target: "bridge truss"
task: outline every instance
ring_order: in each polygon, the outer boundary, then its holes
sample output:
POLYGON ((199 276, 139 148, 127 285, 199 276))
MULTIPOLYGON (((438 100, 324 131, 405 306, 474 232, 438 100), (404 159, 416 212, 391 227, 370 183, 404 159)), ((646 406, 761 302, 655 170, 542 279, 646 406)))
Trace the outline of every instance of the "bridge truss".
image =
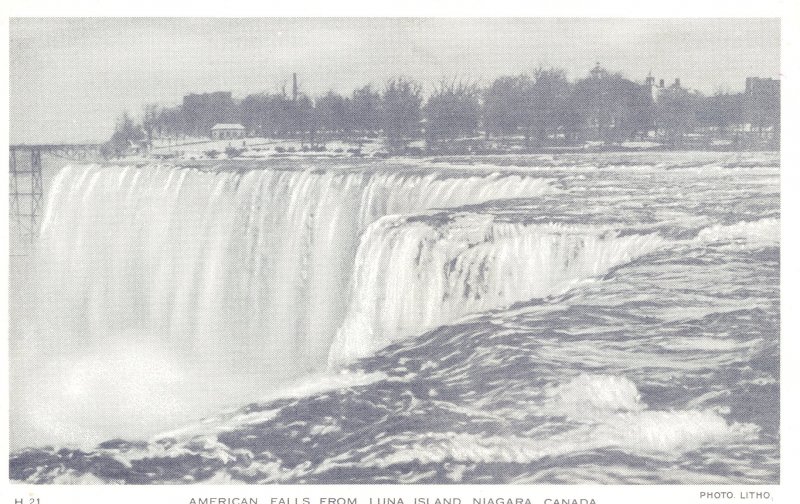
POLYGON ((40 217, 43 210, 44 189, 42 171, 42 157, 44 153, 66 159, 77 161, 85 161, 93 157, 99 157, 100 149, 100 144, 40 144, 38 145, 11 145, 9 151, 9 219, 10 231, 15 234, 19 244, 32 244, 38 235, 40 223, 40 217))

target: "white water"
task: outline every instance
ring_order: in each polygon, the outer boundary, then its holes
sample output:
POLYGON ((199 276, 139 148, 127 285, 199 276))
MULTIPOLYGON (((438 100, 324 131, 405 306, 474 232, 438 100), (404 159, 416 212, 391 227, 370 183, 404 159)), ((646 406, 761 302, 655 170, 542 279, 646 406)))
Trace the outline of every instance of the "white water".
POLYGON ((657 234, 617 237, 615 233, 587 227, 582 228, 553 225, 539 226, 494 222, 491 216, 462 214, 441 225, 408 219, 402 216, 388 216, 374 223, 365 233, 355 260, 354 282, 347 317, 339 330, 330 355, 331 363, 345 362, 367 355, 389 343, 453 321, 464 315, 509 305, 513 303, 560 293, 580 282, 663 246, 664 240, 657 234))
POLYGON ((760 430, 755 424, 730 423, 717 412, 710 410, 653 411, 642 403, 636 386, 624 377, 582 374, 570 381, 547 390, 545 404, 530 404, 531 410, 565 418, 579 426, 565 433, 539 439, 536 434, 523 437, 515 435, 481 435, 453 432, 406 435, 402 433, 381 439, 380 445, 403 446, 407 448, 386 454, 381 450, 376 450, 359 463, 363 466, 387 467, 396 464, 415 462, 440 464, 449 461, 473 463, 527 463, 544 458, 614 447, 627 453, 673 458, 708 444, 733 443, 752 440, 760 430))
POLYGON ((107 344, 107 334, 137 328, 143 344, 161 346, 191 359, 213 357, 215 364, 238 367, 244 361, 263 362, 263 355, 283 356, 293 371, 307 371, 325 362, 333 335, 343 317, 345 292, 360 232, 373 220, 388 213, 401 213, 480 202, 497 197, 533 196, 549 189, 542 179, 494 176, 439 180, 434 176, 416 176, 319 173, 308 171, 251 171, 243 175, 161 167, 144 168, 83 167, 65 169, 54 182, 43 223, 39 249, 39 271, 49 319, 56 318, 58 329, 80 334, 80 347, 107 344))
MULTIPOLYGON (((21 373, 12 400, 12 438, 18 446, 48 442, 88 444, 113 436, 144 437, 227 407, 263 397, 304 376, 329 376, 325 370, 368 355, 386 345, 475 313, 558 294, 666 245, 660 234, 619 235, 613 229, 591 226, 536 225, 502 222, 487 214, 428 212, 499 199, 533 197, 555 190, 547 179, 518 175, 459 173, 421 175, 414 173, 336 170, 212 172, 166 166, 130 167, 65 167, 54 180, 47 201, 36 258, 37 292, 41 312, 28 332, 12 343, 12 373, 21 373)), ((766 219, 727 226, 713 225, 698 234, 700 242, 740 237, 749 242, 774 242, 780 237, 777 219, 766 219)))
POLYGON ((755 245, 772 245, 780 243, 780 220, 773 218, 766 218, 755 221, 747 222, 742 221, 728 226, 717 224, 711 226, 700 231, 698 235, 698 239, 710 242, 725 241, 740 241, 745 240, 748 244, 755 245))
POLYGON ((410 167, 413 161, 371 163, 369 168, 309 159, 319 171, 205 172, 164 167, 98 169, 81 167, 63 172, 49 206, 38 261, 24 260, 39 276, 42 316, 27 318, 32 277, 12 263, 11 362, 11 449, 52 444, 55 449, 11 454, 12 478, 29 482, 171 482, 197 480, 218 467, 210 483, 431 481, 587 483, 761 483, 778 481, 778 423, 772 414, 778 405, 779 251, 778 168, 674 167, 672 153, 665 166, 532 168, 491 165, 410 167), (533 198, 456 207, 464 203, 514 197, 527 191, 533 198), (123 464, 111 475, 94 462, 108 457, 123 464), (150 443, 97 442, 115 438, 150 438, 150 443), (58 452, 61 447, 78 442, 86 453, 58 452), (397 341, 364 361, 338 366, 397 341), (273 334, 273 322, 283 324, 292 334, 273 334), (262 345, 269 353, 248 352, 262 345))
POLYGON ((36 259, 37 291, 42 312, 14 350, 14 370, 35 370, 13 399, 18 431, 14 441, 90 443, 104 437, 146 435, 226 405, 257 398, 295 377, 325 370, 337 330, 348 313, 348 289, 360 236, 374 220, 389 214, 408 214, 432 208, 447 208, 497 199, 535 196, 553 190, 546 179, 513 175, 427 175, 373 172, 256 170, 245 172, 212 172, 164 166, 132 167, 86 166, 64 168, 53 181, 43 219, 36 259), (59 421, 36 422, 36 416, 59 421))
MULTIPOLYGON (((12 343, 12 372, 20 375, 12 399, 12 438, 17 447, 48 442, 86 444, 117 436, 145 437, 224 408, 267 396, 304 376, 329 376, 325 371, 369 354, 386 345, 475 313, 558 294, 666 245, 660 234, 618 235, 614 229, 591 226, 535 225, 501 222, 488 214, 428 212, 499 199, 533 197, 555 190, 547 179, 525 176, 452 171, 427 175, 395 172, 334 170, 214 172, 164 166, 128 167, 65 167, 54 180, 47 201, 36 258, 37 293, 41 310, 30 330, 12 343)), ((740 236, 748 242, 777 241, 780 229, 775 218, 705 229, 696 239, 706 242, 740 236)))

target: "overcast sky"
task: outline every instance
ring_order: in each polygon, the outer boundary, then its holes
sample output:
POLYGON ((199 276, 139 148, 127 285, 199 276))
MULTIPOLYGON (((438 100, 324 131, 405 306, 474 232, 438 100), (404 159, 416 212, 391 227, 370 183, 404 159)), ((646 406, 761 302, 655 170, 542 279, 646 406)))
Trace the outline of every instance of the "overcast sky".
POLYGON ((187 92, 230 91, 239 99, 252 92, 291 90, 291 72, 298 72, 301 91, 314 96, 332 89, 344 94, 366 83, 380 84, 399 74, 420 80, 427 89, 444 76, 456 76, 488 83, 499 75, 525 73, 539 65, 565 68, 570 79, 583 77, 596 62, 639 82, 650 72, 670 82, 679 76, 684 85, 710 94, 719 89, 742 91, 746 76, 779 77, 780 36, 778 19, 568 19, 546 18, 491 19, 293 18, 276 19, 62 18, 10 20, 10 142, 69 142, 103 140, 110 136, 116 116, 126 109, 138 116, 144 103, 177 104, 187 92))

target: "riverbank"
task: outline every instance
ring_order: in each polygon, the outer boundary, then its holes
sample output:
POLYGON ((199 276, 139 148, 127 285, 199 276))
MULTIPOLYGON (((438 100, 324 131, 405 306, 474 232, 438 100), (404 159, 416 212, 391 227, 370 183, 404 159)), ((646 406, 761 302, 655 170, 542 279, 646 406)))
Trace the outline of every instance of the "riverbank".
POLYGON ((646 153, 716 153, 777 152, 776 146, 764 144, 747 144, 752 148, 744 148, 745 144, 724 140, 705 141, 701 142, 687 140, 679 148, 651 140, 608 143, 593 141, 578 145, 528 145, 522 137, 485 138, 479 137, 458 139, 451 142, 429 145, 423 140, 408 141, 401 147, 388 145, 383 137, 331 138, 321 137, 312 142, 296 138, 280 139, 255 137, 232 140, 213 140, 206 138, 187 138, 180 139, 155 139, 150 147, 142 147, 130 150, 127 155, 116 160, 133 163, 157 161, 178 162, 193 161, 250 160, 284 158, 424 158, 437 158, 455 156, 483 157, 488 156, 546 156, 639 154, 646 153))

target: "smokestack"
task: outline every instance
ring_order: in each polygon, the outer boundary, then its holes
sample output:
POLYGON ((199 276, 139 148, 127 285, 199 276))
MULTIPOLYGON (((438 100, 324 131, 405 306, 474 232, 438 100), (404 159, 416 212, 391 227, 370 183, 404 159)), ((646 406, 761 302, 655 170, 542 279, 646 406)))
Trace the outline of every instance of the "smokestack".
POLYGON ((297 100, 298 89, 297 80, 297 74, 293 72, 293 101, 297 100))

